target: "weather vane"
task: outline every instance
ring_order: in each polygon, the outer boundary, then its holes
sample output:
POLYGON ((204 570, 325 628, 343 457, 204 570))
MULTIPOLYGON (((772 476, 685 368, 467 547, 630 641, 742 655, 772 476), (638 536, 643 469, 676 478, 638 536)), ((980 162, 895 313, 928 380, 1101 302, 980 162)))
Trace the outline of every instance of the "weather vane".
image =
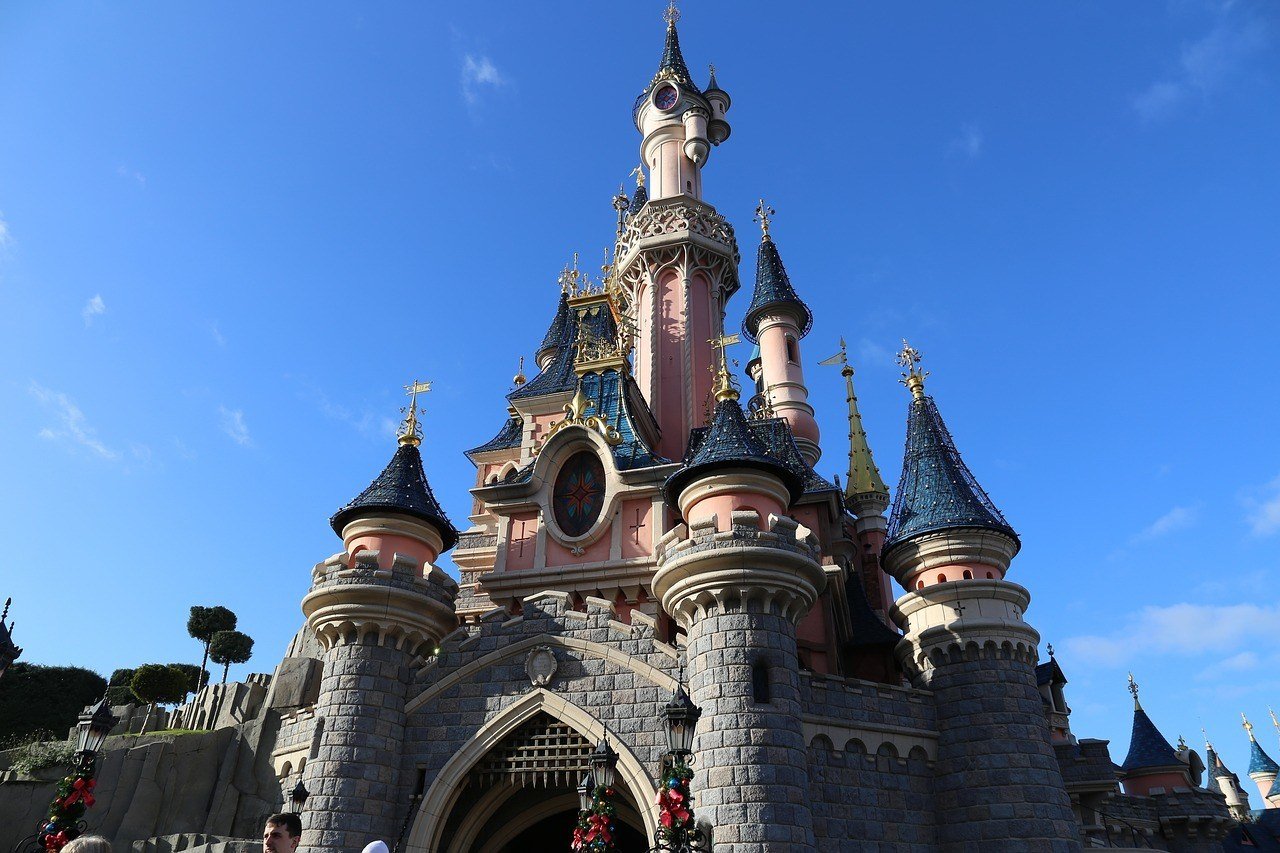
POLYGON ((771 217, 775 215, 776 211, 761 198, 755 212, 754 221, 759 223, 765 238, 769 238, 769 230, 771 222, 771 217))
MULTIPOLYGON (((835 354, 818 362, 819 366, 832 366, 837 365, 848 366, 847 349, 845 340, 842 335, 839 339, 839 351, 835 354)), ((852 369, 849 374, 852 375, 852 369)))
POLYGON ((1128 690, 1133 696, 1135 704, 1135 707, 1139 707, 1138 703, 1139 701, 1139 687, 1134 678, 1131 671, 1128 675, 1128 690))
POLYGON ((922 353, 909 345, 904 337, 903 342, 903 347, 896 357, 896 363, 906 369, 900 382, 908 388, 916 399, 924 398, 924 379, 929 375, 928 371, 921 372, 918 367, 922 359, 922 353))
POLYGON ((1241 712, 1241 716, 1243 721, 1243 727, 1246 731, 1251 741, 1255 740, 1253 732, 1253 725, 1247 718, 1244 712, 1241 712))
POLYGON ((432 383, 414 380, 403 388, 410 397, 410 405, 402 410, 407 415, 400 429, 399 440, 400 445, 418 446, 421 442, 421 431, 418 424, 416 398, 419 393, 425 393, 431 390, 432 383))
POLYGON ((646 179, 643 168, 643 164, 639 164, 628 174, 635 178, 637 187, 644 187, 646 179))
POLYGON ((732 378, 728 370, 726 349, 729 346, 740 342, 740 337, 735 334, 730 335, 723 335, 708 340, 714 349, 719 349, 719 367, 718 376, 719 382, 715 394, 717 401, 728 399, 737 399, 737 392, 732 383, 732 378))
POLYGON ((674 27, 680 18, 680 13, 675 0, 670 0, 669 4, 662 16, 669 27, 674 27))

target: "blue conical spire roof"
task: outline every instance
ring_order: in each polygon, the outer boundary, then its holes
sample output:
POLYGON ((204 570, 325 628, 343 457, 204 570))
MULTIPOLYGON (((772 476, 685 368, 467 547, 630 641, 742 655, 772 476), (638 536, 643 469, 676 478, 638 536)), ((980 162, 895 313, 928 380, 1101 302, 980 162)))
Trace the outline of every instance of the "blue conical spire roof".
POLYGON ((1262 748, 1258 742, 1251 735, 1250 742, 1251 749, 1250 756, 1250 761, 1247 772, 1251 775, 1257 773, 1275 773, 1280 774, 1280 768, 1262 748))
POLYGON ((1141 706, 1135 703, 1134 717, 1129 751, 1121 767, 1127 773, 1143 770, 1184 766, 1174 749, 1155 726, 1141 706))
POLYGON ((932 397, 921 394, 912 399, 909 409, 906 444, 902 473, 898 485, 889 522, 884 552, 919 534, 942 529, 977 528, 999 532, 1019 543, 1018 537, 964 463, 932 397))
POLYGON ((361 515, 389 511, 410 516, 429 523, 437 529, 443 541, 443 551, 449 550, 457 542, 457 532, 435 498, 426 478, 420 453, 415 443, 402 441, 388 465, 366 489, 331 517, 331 526, 340 537, 347 523, 361 515))
POLYGON ((667 502, 673 507, 678 507, 679 494, 689 482, 704 474, 710 473, 719 468, 740 467, 757 468, 773 474, 783 481, 790 492, 793 501, 803 493, 803 480, 771 454, 765 445, 755 437, 747 422, 738 400, 735 396, 718 401, 711 425, 696 448, 692 449, 681 468, 669 477, 664 487, 667 502))
POLYGON ((774 241, 766 233, 758 249, 756 275, 754 291, 743 322, 744 335, 751 341, 755 343, 761 313, 766 309, 785 307, 796 313, 800 329, 799 334, 802 338, 811 330, 813 320, 812 313, 806 304, 799 298, 791 284, 774 241))
POLYGON ((539 352, 563 346, 567 343, 573 326, 568 304, 568 293, 562 290, 558 303, 556 312, 539 348, 539 352))

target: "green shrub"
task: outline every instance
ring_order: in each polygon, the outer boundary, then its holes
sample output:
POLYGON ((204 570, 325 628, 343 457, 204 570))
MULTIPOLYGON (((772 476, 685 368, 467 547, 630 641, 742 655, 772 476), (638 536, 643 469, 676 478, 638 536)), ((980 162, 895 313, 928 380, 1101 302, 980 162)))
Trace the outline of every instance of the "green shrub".
POLYGON ((7 738, 3 748, 19 750, 11 760, 11 769, 29 775, 46 768, 65 766, 73 763, 75 744, 69 741, 54 740, 55 736, 52 732, 46 730, 29 733, 23 736, 7 738))
POLYGON ((43 729, 63 734, 76 724, 80 712, 103 696, 108 682, 99 675, 84 668, 65 666, 48 666, 18 662, 12 665, 0 680, 0 737, 26 735, 43 729))

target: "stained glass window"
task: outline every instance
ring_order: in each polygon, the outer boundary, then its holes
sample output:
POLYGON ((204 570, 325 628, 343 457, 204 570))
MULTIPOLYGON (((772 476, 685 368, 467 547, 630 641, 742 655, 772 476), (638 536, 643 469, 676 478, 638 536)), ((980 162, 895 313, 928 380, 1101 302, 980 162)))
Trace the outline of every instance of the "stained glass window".
POLYGON ((553 491, 553 506, 555 519, 558 526, 566 535, 571 537, 583 535, 594 525, 603 508, 605 489, 603 465, 597 456, 590 452, 581 452, 568 459, 558 474, 553 491))

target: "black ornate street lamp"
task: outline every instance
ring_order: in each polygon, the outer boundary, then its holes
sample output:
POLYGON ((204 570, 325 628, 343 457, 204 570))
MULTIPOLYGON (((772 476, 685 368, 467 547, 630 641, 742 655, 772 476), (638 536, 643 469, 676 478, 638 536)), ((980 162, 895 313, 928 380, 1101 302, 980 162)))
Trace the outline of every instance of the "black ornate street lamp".
POLYGON ((578 788, 580 809, 570 848, 575 853, 610 853, 616 850, 616 807, 613 801, 615 796, 616 767, 619 756, 609 745, 606 736, 589 756, 590 772, 584 776, 578 788))
POLYGON ((290 793, 290 801, 295 813, 301 812, 309 795, 309 792, 304 785, 301 778, 290 793))
POLYGON ((97 704, 86 707, 78 717, 78 745, 76 755, 77 762, 82 771, 86 770, 91 774, 96 757, 107 737, 119 720, 112 714, 106 695, 97 704))
POLYGON ((3 610, 0 614, 0 678, 8 668, 21 654, 23 650, 14 643, 11 636, 13 624, 6 625, 5 623, 12 599, 8 598, 5 602, 3 610))
POLYGON ((597 746, 590 757, 592 771, 597 787, 612 788, 616 780, 616 767, 619 756, 610 746, 606 737, 597 746))
POLYGON ((659 824, 652 850, 667 853, 691 853, 712 849, 706 833, 695 824, 690 784, 693 774, 691 766, 693 738, 701 711, 678 683, 670 701, 661 709, 660 716, 664 724, 668 750, 663 762, 659 795, 659 824))
POLYGON ((595 783, 592 775, 588 772, 582 779, 577 789, 579 797, 580 808, 580 812, 589 812, 592 806, 595 787, 595 783))

